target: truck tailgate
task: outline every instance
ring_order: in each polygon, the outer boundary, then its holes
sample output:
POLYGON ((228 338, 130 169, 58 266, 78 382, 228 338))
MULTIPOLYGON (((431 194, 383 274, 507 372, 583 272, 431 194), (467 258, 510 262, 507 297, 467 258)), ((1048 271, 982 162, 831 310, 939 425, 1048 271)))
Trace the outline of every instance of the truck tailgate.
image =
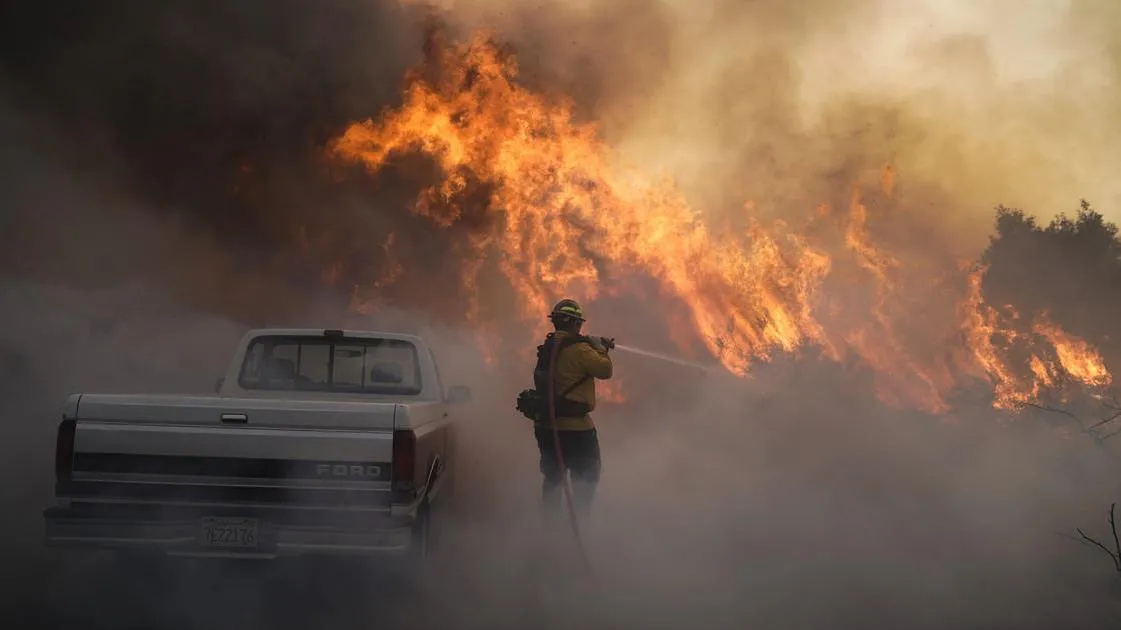
POLYGON ((81 420, 104 420, 116 422, 212 426, 220 425, 224 414, 243 414, 248 426, 321 429, 391 430, 397 405, 393 402, 379 402, 375 400, 320 400, 233 398, 194 396, 148 395, 99 395, 83 394, 78 402, 77 417, 81 420))
POLYGON ((383 509, 388 506, 391 486, 395 402, 310 401, 208 397, 83 395, 78 404, 70 479, 60 482, 59 495, 80 501, 145 502, 168 504, 357 509, 383 509))

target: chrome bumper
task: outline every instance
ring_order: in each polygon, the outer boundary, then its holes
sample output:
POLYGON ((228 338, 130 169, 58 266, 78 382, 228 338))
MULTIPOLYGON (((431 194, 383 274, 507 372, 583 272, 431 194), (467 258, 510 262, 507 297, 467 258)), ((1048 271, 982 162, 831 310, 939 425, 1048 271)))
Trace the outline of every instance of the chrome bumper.
POLYGON ((244 548, 207 547, 202 541, 202 527, 200 518, 166 520, 134 519, 82 515, 65 508, 52 508, 44 511, 45 543, 48 547, 149 550, 176 556, 209 557, 234 557, 267 559, 292 556, 325 555, 364 556, 375 555, 403 555, 409 552, 412 539, 412 519, 382 519, 362 528, 323 526, 300 526, 271 521, 266 517, 259 517, 259 540, 257 546, 244 548))

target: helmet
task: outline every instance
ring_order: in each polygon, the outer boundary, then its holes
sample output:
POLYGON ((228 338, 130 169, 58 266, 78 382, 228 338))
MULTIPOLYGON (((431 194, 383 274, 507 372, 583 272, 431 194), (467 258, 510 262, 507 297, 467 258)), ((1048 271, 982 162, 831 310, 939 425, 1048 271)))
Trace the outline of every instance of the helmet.
POLYGON ((572 299, 563 299, 554 306, 549 316, 550 319, 567 318, 580 321, 584 321, 582 309, 578 303, 572 299))

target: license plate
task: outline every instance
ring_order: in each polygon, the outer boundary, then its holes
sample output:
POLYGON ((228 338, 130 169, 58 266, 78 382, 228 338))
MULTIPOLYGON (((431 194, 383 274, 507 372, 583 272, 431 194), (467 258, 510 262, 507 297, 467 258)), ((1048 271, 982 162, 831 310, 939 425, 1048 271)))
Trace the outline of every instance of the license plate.
POLYGON ((259 525, 257 519, 243 518, 230 518, 212 517, 202 519, 201 528, 202 542, 205 546, 223 548, 255 548, 258 544, 259 525))

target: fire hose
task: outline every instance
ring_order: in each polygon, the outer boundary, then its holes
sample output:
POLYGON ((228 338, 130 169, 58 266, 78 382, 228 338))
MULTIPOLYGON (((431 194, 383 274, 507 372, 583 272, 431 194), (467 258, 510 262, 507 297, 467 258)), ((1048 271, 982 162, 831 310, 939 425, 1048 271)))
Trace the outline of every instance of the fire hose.
MULTIPOLYGON (((575 541, 579 549, 585 570, 590 570, 590 565, 583 542, 576 513, 572 487, 565 464, 563 450, 560 444, 560 436, 556 419, 555 396, 555 370, 558 353, 559 344, 551 344, 548 368, 546 400, 547 413, 553 438, 553 445, 558 468, 563 480, 563 490, 575 541)), ((643 356, 707 371, 715 371, 716 367, 698 363, 647 350, 616 344, 613 339, 602 339, 609 349, 617 349, 643 356)))
POLYGON ((550 356, 548 363, 548 381, 546 397, 547 401, 547 411, 553 438, 553 443, 558 469, 560 470, 563 481, 563 489, 574 537, 582 559, 585 570, 591 569, 585 548, 583 544, 577 517, 572 487, 568 476, 560 441, 560 437, 556 419, 555 398, 555 369, 558 352, 558 344, 551 344, 550 356))

